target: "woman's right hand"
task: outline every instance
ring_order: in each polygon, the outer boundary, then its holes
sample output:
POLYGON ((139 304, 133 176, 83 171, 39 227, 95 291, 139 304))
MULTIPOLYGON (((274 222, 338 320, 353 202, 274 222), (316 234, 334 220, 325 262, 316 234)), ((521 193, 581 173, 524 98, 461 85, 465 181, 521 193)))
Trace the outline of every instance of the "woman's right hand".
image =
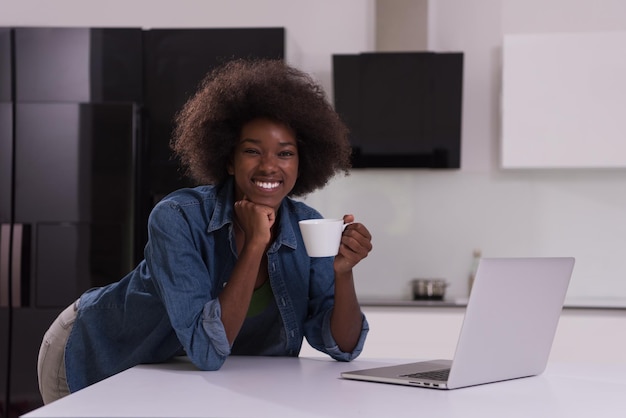
POLYGON ((271 229, 275 221, 275 213, 272 207, 256 204, 250 201, 245 197, 241 200, 235 202, 234 208, 236 216, 235 222, 244 232, 246 244, 258 244, 266 247, 271 242, 271 229))

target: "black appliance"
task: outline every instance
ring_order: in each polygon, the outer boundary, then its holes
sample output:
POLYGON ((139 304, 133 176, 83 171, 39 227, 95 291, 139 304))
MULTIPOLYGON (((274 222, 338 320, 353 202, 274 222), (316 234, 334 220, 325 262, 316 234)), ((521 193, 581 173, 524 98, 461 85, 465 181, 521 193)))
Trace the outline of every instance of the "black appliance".
POLYGON ((393 167, 460 169, 463 54, 454 52, 446 53, 424 52, 381 52, 379 53, 341 54, 333 55, 333 79, 335 107, 350 129, 350 139, 353 150, 353 167, 393 167))
POLYGON ((56 316, 85 290, 117 281, 133 268, 143 255, 147 217, 154 204, 164 195, 175 189, 189 184, 179 172, 169 150, 169 142, 174 114, 194 91, 204 74, 219 62, 238 57, 284 58, 284 28, 192 29, 86 28, 0 28, 0 418, 19 416, 41 405, 36 373, 37 355, 43 335, 56 316))

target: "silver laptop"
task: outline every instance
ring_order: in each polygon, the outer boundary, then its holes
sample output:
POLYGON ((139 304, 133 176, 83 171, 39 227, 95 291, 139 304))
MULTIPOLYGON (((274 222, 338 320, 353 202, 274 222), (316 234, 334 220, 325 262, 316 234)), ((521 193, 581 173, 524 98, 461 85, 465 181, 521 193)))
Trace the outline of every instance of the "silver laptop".
MULTIPOLYGON (((546 367, 574 265, 574 258, 559 257, 555 258, 484 258, 480 260, 453 360, 438 360, 346 372, 340 374, 343 378, 440 389, 452 389, 542 374, 546 367)), ((429 333, 422 331, 426 340, 429 333)))

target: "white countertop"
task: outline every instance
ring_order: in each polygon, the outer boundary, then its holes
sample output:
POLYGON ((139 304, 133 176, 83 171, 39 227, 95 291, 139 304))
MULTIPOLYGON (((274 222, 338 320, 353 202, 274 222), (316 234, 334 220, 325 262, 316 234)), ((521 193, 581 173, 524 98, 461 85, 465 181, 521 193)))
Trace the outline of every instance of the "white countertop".
POLYGON ((247 357, 231 356, 219 371, 204 372, 198 370, 185 358, 158 365, 140 365, 29 413, 24 417, 128 417, 132 416, 151 417, 243 417, 247 416, 290 417, 413 417, 417 416, 454 418, 525 417, 575 418, 580 417, 623 417, 626 410, 626 365, 550 364, 545 373, 539 376, 448 391, 340 379, 340 371, 402 363, 408 360, 374 360, 358 359, 351 363, 337 362, 328 358, 247 357))

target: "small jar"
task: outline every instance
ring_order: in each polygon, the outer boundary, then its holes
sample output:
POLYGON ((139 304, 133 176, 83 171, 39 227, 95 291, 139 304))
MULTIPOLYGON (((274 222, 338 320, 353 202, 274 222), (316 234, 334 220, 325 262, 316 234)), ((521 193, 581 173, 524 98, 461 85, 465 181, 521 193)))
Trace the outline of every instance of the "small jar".
POLYGON ((443 300, 445 296, 445 291, 448 284, 444 279, 415 279, 412 281, 413 295, 413 300, 443 300))

